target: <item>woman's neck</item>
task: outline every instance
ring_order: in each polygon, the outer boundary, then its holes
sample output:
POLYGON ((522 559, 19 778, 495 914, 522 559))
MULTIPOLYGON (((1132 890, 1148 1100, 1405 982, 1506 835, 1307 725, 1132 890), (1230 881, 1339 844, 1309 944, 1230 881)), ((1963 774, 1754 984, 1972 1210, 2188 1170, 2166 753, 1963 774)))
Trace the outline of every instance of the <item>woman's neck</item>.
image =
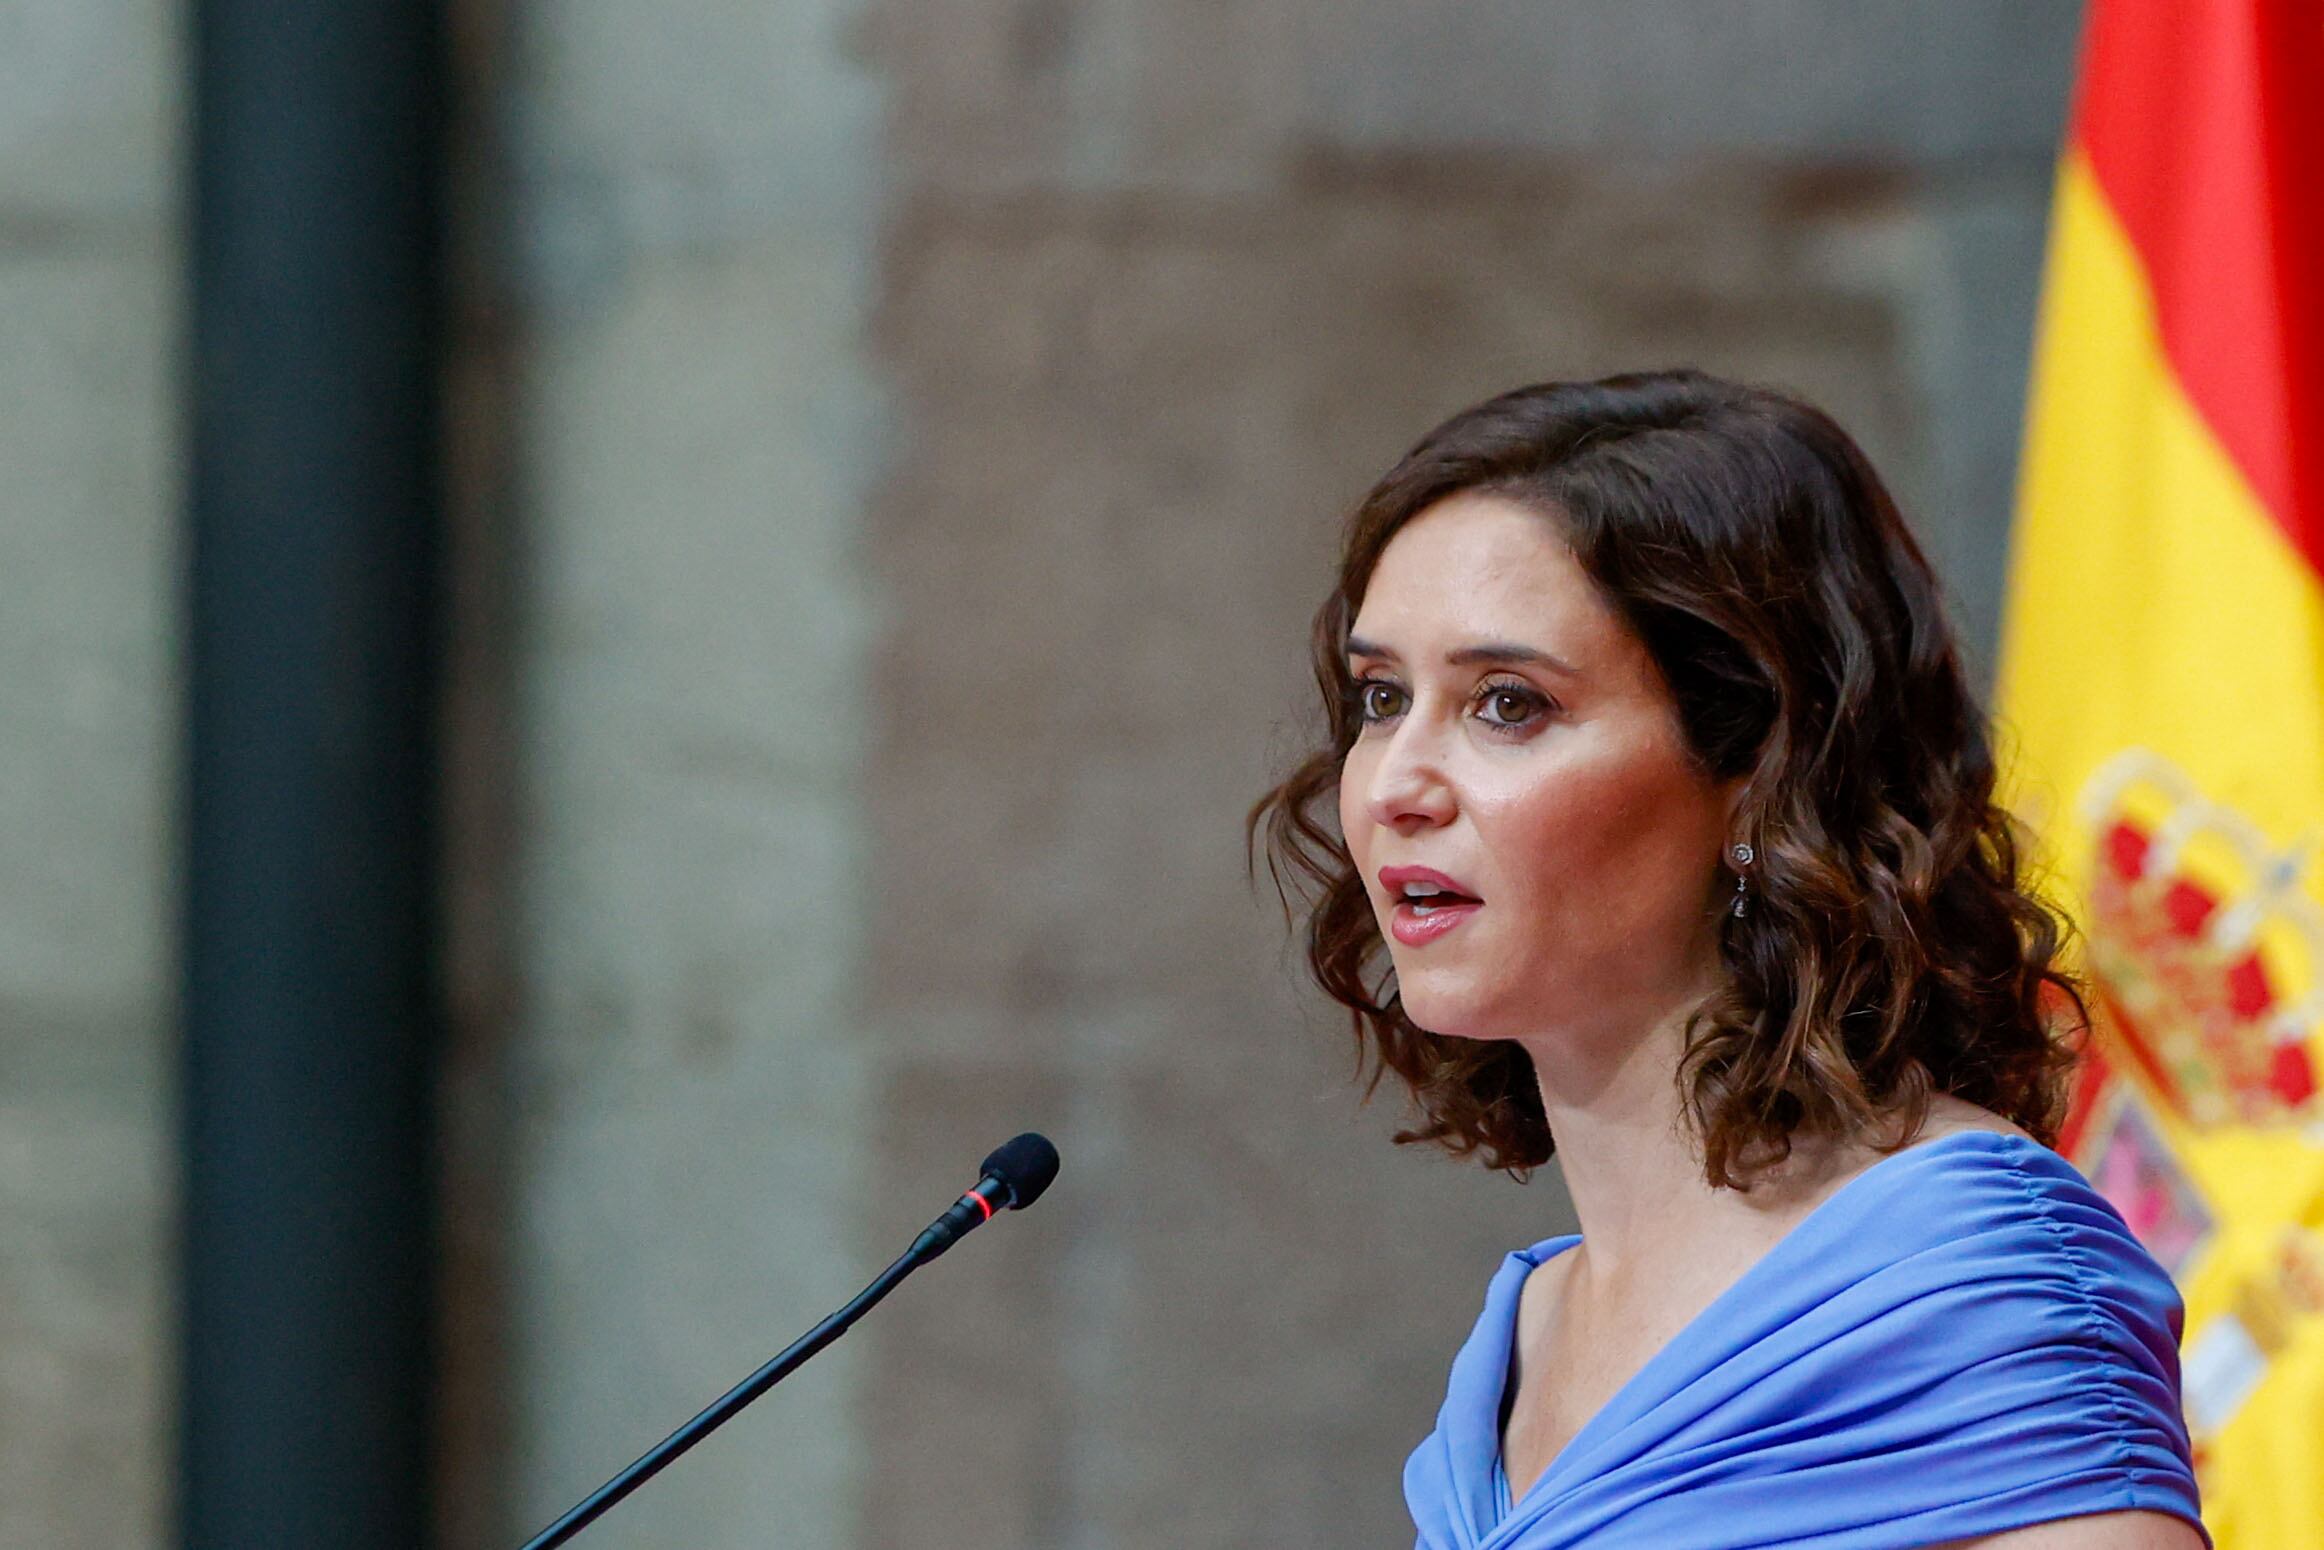
POLYGON ((1776 1230, 1844 1164, 1838 1149, 1803 1142, 1790 1160, 1747 1191, 1713 1186, 1705 1179, 1703 1153, 1685 1114, 1678 1079, 1688 1006, 1657 1020, 1646 1037, 1602 1042, 1557 1035, 1526 1041, 1540 1084, 1545 1114, 1585 1244, 1581 1256, 1595 1279, 1653 1272, 1673 1254, 1714 1234, 1776 1230))

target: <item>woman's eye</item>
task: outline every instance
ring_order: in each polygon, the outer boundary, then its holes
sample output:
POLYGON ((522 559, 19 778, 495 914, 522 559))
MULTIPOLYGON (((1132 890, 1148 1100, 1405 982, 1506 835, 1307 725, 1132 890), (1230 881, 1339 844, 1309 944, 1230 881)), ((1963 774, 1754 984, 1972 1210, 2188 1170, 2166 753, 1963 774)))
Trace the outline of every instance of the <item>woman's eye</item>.
POLYGON ((1487 686, 1479 697, 1484 719, 1491 726, 1513 728, 1522 726, 1544 707, 1543 698, 1533 691, 1510 686, 1487 686))
POLYGON ((1363 720, 1373 722, 1391 718, 1402 711, 1402 691, 1394 684, 1381 680, 1363 680, 1357 686, 1358 707, 1363 720))

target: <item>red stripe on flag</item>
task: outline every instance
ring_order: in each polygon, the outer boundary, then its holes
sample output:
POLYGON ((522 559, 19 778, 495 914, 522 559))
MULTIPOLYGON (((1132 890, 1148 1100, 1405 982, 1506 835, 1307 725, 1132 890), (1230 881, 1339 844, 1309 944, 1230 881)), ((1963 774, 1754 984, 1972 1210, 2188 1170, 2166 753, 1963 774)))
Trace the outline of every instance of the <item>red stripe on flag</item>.
POLYGON ((2090 0, 2072 133, 2140 257, 2155 296, 2164 351, 2185 391, 2294 546, 2324 573, 2324 7, 2311 0, 2090 0))

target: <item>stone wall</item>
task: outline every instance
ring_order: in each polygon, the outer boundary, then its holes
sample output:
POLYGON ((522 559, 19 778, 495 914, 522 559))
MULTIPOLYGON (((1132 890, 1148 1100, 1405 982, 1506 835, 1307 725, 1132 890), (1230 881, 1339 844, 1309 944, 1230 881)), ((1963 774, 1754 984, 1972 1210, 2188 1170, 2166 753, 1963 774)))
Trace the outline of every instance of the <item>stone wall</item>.
POLYGON ((0 514, 0 958, 0 1543, 56 1550, 114 1550, 159 1543, 163 1525, 169 1363, 166 1258, 173 1163, 167 1129, 172 1071, 169 824, 175 766, 175 353, 180 327, 177 212, 180 11, 161 0, 63 0, 0 7, 0 463, 7 493, 0 514))
MULTIPOLYGON (((482 282, 501 288, 498 411, 507 416, 498 472, 471 492, 502 503, 496 557, 504 569, 503 663, 509 746, 465 775, 509 782, 503 801, 471 796, 470 836, 485 845, 505 819, 505 915, 469 914, 469 930, 497 933, 506 970, 507 1042, 457 1072, 467 1185, 498 1200, 456 1199, 469 1297, 454 1306, 471 1408, 450 1417, 469 1446, 447 1536, 457 1543, 505 1544, 555 1514, 851 1294, 874 1270, 855 1245, 869 1153, 861 982, 866 837, 860 793, 870 724, 863 656, 872 618, 857 535, 881 438, 881 399, 859 348, 873 267, 878 96, 848 50, 842 5, 688 0, 645 9, 592 1, 516 7, 495 43, 500 161, 488 182, 482 282)), ((857 1363, 846 1348, 828 1355, 591 1533, 603 1545, 849 1544, 854 1539, 857 1363)))

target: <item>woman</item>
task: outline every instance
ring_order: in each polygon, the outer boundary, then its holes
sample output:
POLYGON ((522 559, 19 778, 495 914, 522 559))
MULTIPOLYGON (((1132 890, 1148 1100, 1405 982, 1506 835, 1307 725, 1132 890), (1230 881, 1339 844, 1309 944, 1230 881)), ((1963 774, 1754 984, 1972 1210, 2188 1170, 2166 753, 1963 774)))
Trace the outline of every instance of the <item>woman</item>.
POLYGON ((1823 413, 1779 394, 1676 371, 1523 388, 1464 411, 1425 437, 1359 504, 1313 640, 1331 739, 1253 810, 1278 884, 1307 885, 1310 964, 1377 1064, 1409 1086, 1420 1122, 1401 1134, 1521 1175, 1557 1153, 1581 1229, 1508 1256, 1404 1481, 1423 1550, 1991 1545, 2020 1550, 2188 1550, 2205 1544, 2179 1404, 2176 1293, 2115 1214, 2051 1149, 2082 1003, 2054 960, 2060 926, 2021 885, 2010 818, 1992 804, 1993 760, 1926 562, 1861 450, 1823 413))

